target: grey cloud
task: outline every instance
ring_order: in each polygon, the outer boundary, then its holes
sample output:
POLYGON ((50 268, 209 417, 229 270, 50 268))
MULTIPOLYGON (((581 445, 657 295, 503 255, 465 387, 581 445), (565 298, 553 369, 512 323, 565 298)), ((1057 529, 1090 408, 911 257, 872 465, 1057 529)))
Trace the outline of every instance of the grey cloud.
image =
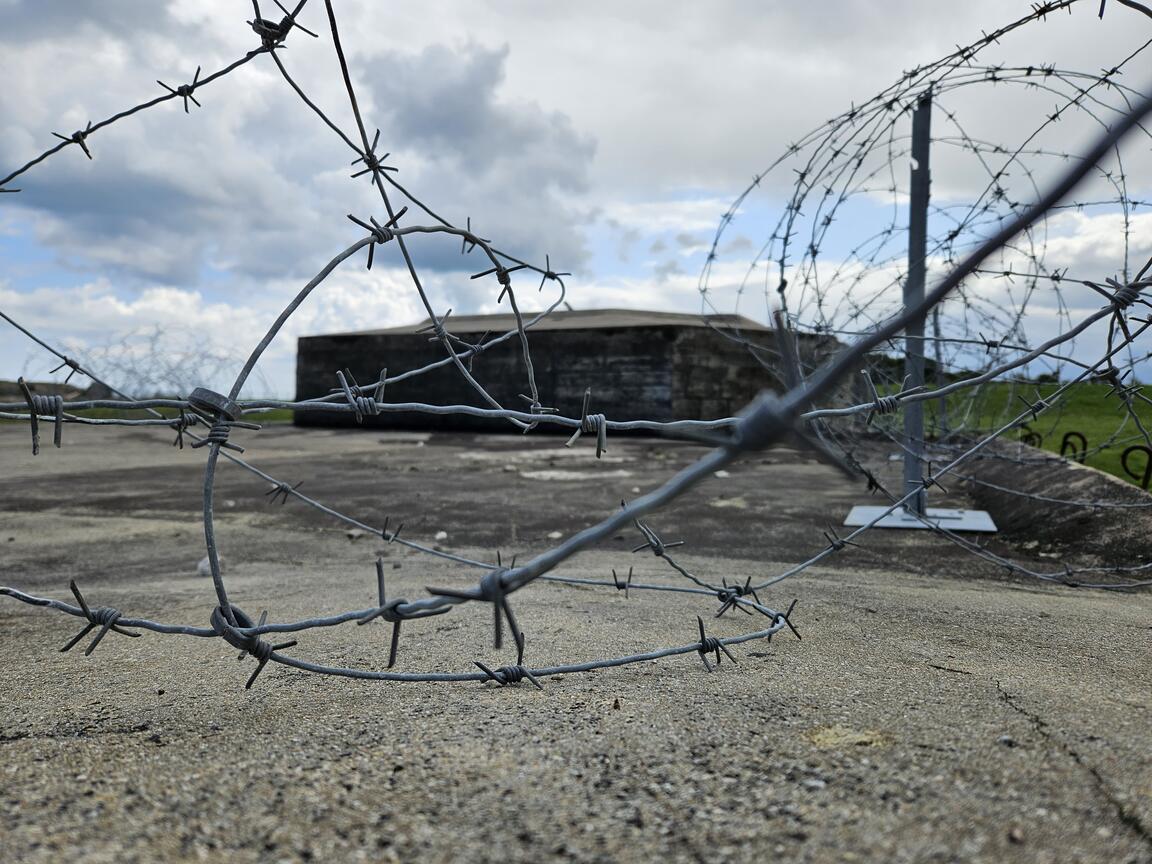
MULTIPOLYGON (((308 275, 363 232, 344 221, 344 213, 383 215, 379 198, 366 179, 350 183, 347 148, 304 107, 263 57, 198 94, 205 106, 186 117, 177 104, 159 106, 101 131, 90 140, 93 163, 72 147, 33 169, 17 184, 26 191, 4 202, 25 215, 40 242, 58 251, 66 263, 114 277, 125 284, 194 285, 206 266, 224 269, 242 283, 308 275)), ((360 67, 360 94, 369 123, 379 126, 402 182, 441 215, 463 225, 467 215, 500 249, 540 262, 548 252, 557 268, 577 269, 587 256, 582 230, 589 214, 570 200, 587 190, 594 145, 562 115, 526 101, 504 101, 500 96, 508 49, 430 47, 417 54, 389 53, 360 67)), ((58 68, 55 84, 74 83, 77 104, 88 104, 88 91, 99 92, 101 106, 114 98, 114 111, 157 92, 153 77, 170 78, 148 59, 158 37, 181 38, 181 55, 202 56, 220 48, 213 36, 176 23, 158 10, 143 28, 138 4, 87 4, 75 7, 68 16, 19 8, 1 13, 22 23, 0 35, 0 68, 56 68, 54 56, 94 55, 112 45, 128 59, 112 70, 77 61, 58 68)), ((44 112, 34 91, 5 95, 6 117, 0 121, 0 173, 21 163, 52 142, 51 131, 71 131, 64 121, 32 122, 26 118, 44 112)), ((342 92, 332 88, 330 57, 320 66, 312 44, 284 59, 304 87, 341 123, 349 122, 342 92)), ((452 270, 474 266, 460 258, 458 243, 417 243, 421 267, 452 270)), ((53 114, 75 109, 59 95, 53 114)), ((414 212, 404 221, 428 223, 430 218, 414 212)))
POLYGON ((674 239, 678 247, 681 251, 688 252, 701 248, 706 242, 700 235, 688 232, 681 232, 676 235, 674 239))
POLYGON ((652 271, 655 278, 658 283, 666 283, 672 276, 682 275, 684 271, 678 261, 674 259, 669 259, 653 267, 652 271))
MULTIPOLYGON (((501 248, 532 260, 543 260, 545 253, 566 269, 578 269, 587 258, 582 231, 591 213, 574 199, 589 190, 594 143, 574 129, 568 118, 529 102, 500 99, 508 48, 490 49, 472 43, 456 50, 435 44, 414 55, 392 53, 364 62, 358 74, 372 98, 385 142, 394 155, 392 162, 404 168, 396 178, 453 223, 462 224, 470 214, 480 232, 501 248)), ((428 265, 448 269, 460 267, 458 256, 431 256, 428 265)))

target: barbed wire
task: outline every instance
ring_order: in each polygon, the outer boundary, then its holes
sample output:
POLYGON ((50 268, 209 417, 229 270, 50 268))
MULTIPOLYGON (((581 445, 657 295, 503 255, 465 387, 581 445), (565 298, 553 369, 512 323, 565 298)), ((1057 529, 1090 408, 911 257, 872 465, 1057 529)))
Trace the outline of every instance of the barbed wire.
MULTIPOLYGON (((976 391, 1044 358, 1080 371, 1050 394, 1034 398, 976 441, 945 440, 957 453, 946 465, 930 466, 922 486, 936 485, 1008 433, 1051 410, 1071 388, 1095 377, 1109 380, 1130 421, 1148 438, 1134 404, 1145 397, 1123 381, 1123 361, 1152 322, 1132 316, 1136 307, 1152 308, 1145 295, 1148 265, 1129 278, 1127 234, 1132 211, 1145 203, 1129 195, 1125 172, 1100 165, 1152 113, 1152 99, 1114 79, 1151 41, 1101 75, 1043 66, 975 66, 976 54, 1006 35, 1078 1, 1038 3, 1030 14, 931 65, 918 68, 859 108, 855 107, 789 147, 788 158, 807 152, 788 206, 736 292, 741 295, 760 262, 776 262, 779 310, 772 346, 755 344, 739 331, 724 331, 761 359, 774 352, 784 392, 764 392, 735 417, 617 421, 592 411, 588 395, 577 417, 542 404, 528 332, 565 301, 564 274, 506 253, 472 229, 448 222, 396 180, 378 130, 370 136, 351 78, 332 1, 324 2, 329 34, 356 127, 344 132, 291 75, 278 53, 294 30, 317 36, 297 21, 308 1, 300 0, 278 23, 262 17, 256 2, 251 26, 261 46, 217 72, 173 89, 76 132, 0 180, 1 187, 73 144, 93 159, 87 140, 94 132, 177 97, 187 112, 199 89, 266 53, 303 104, 354 153, 352 180, 368 176, 384 210, 381 217, 346 215, 365 234, 330 259, 284 308, 253 349, 226 394, 199 385, 180 398, 134 398, 105 384, 117 399, 70 399, 33 393, 22 380, 24 402, 0 403, 0 418, 29 423, 34 454, 40 450, 40 424, 50 423, 59 448, 65 424, 164 427, 206 454, 202 488, 205 544, 215 599, 207 627, 164 623, 89 604, 74 580, 69 585, 77 605, 0 586, 0 595, 84 619, 83 629, 60 650, 69 650, 98 628, 85 653, 90 654, 109 633, 136 639, 141 631, 219 639, 257 661, 246 687, 271 663, 328 675, 387 681, 491 681, 501 686, 570 673, 696 653, 711 672, 733 646, 788 630, 798 638, 793 602, 783 611, 761 602, 758 593, 856 544, 881 518, 841 536, 829 528, 813 556, 773 576, 733 584, 691 571, 668 553, 684 541, 667 542, 645 518, 751 453, 782 442, 798 445, 889 498, 888 514, 906 506, 915 491, 893 496, 855 455, 831 421, 853 418, 867 424, 910 405, 976 391), (708 452, 652 490, 523 563, 471 559, 400 536, 403 523, 377 525, 318 500, 240 458, 233 432, 261 429, 248 419, 274 409, 353 416, 357 421, 391 412, 466 415, 502 419, 525 433, 548 425, 595 438, 595 457, 606 449, 608 432, 645 431, 710 445, 708 452), (435 587, 416 600, 389 597, 381 559, 374 561, 377 605, 293 621, 254 619, 230 601, 220 561, 215 522, 216 468, 221 456, 268 484, 269 502, 293 500, 390 542, 482 572, 468 587, 435 587), (941 98, 978 84, 1028 87, 1062 99, 1042 129, 1076 110, 1103 129, 1092 147, 1074 155, 1035 145, 1036 132, 1012 149, 971 136, 945 106, 952 132, 936 141, 976 156, 989 180, 974 204, 935 206, 934 216, 950 226, 929 252, 947 273, 918 304, 902 308, 888 297, 903 278, 893 251, 901 233, 898 218, 856 247, 831 279, 822 282, 818 265, 838 208, 857 196, 900 195, 894 167, 910 155, 896 122, 928 91, 941 98), (446 356, 425 366, 358 383, 349 371, 337 371, 331 392, 293 401, 239 398, 261 357, 305 299, 363 250, 368 268, 387 250, 396 250, 428 319, 424 331, 446 356), (767 618, 767 626, 732 636, 710 636, 698 615, 691 642, 627 655, 535 668, 525 665, 525 638, 510 599, 536 581, 700 595, 717 604, 715 618, 735 609, 767 618), (1075 316, 1073 305, 1059 298, 1060 332, 1033 348, 1022 328, 1024 309, 1038 284, 1073 281, 1043 265, 1048 217, 1069 207, 1123 207, 1126 253, 1118 277, 1075 280, 1105 297, 1102 308, 1075 316), (434 309, 408 245, 434 236, 459 238, 464 256, 478 249, 486 263, 471 279, 493 279, 498 305, 507 300, 516 327, 472 344, 451 332, 451 311, 434 309), (515 663, 459 673, 391 671, 399 659, 402 622, 441 615, 472 602, 492 609, 494 645, 502 649, 506 628, 515 646, 515 663), (906 388, 869 357, 917 319, 953 300, 963 313, 933 334, 938 365, 965 373, 932 389, 906 388), (299 644, 261 638, 378 619, 393 625, 386 670, 338 667, 285 653, 299 644), (566 575, 559 568, 572 558, 631 526, 642 541, 632 553, 651 552, 677 577, 672 583, 633 582, 632 575, 600 580, 566 575), (501 406, 474 373, 471 361, 495 345, 515 339, 519 345, 528 411, 501 406), (485 406, 386 401, 388 385, 451 366, 485 406), (557 283, 558 296, 544 311, 526 319, 514 293, 521 276, 557 283), (1022 279, 1026 293, 1005 312, 973 289, 971 279, 1022 279), (801 357, 791 336, 797 330, 854 337, 825 358, 801 357), (820 404, 863 366, 869 365, 869 398, 840 406, 820 404), (1090 174, 1113 188, 1115 196, 1076 205, 1067 195, 1090 174), (1092 363, 1072 356, 1079 335, 1104 330, 1106 347, 1092 363), (791 265, 805 204, 811 204, 806 251, 791 265), (1045 159, 1065 162, 1055 179, 1040 179, 1032 165, 1045 159), (1015 194, 1002 183, 1009 168, 1023 173, 1027 194, 1015 194), (147 415, 97 418, 77 414, 95 408, 147 415), (430 225, 404 222, 411 206, 432 220, 430 225), (885 273, 877 288, 865 287, 865 271, 885 273), (975 338, 981 326, 998 338, 975 338)), ((932 531, 986 562, 1038 579, 1085 587, 1130 589, 1152 585, 1152 580, 1086 584, 1073 578, 1090 572, 1135 577, 1152 566, 1066 568, 1058 574, 1032 569, 929 522, 932 531)), ((766 173, 758 176, 722 218, 700 284, 706 305, 721 238, 766 173)), ((75 361, 1 311, 1 317, 75 372, 101 384, 90 363, 75 361)))

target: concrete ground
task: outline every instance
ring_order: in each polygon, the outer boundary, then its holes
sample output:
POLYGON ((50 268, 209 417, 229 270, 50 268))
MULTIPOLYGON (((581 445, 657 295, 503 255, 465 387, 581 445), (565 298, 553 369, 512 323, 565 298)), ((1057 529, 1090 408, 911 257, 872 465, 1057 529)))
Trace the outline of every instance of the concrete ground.
MULTIPOLYGON (((927 533, 881 533, 761 595, 775 608, 800 598, 794 619, 802 635, 733 647, 738 663, 708 674, 695 654, 616 669, 546 679, 545 687, 354 682, 270 666, 249 692, 242 687, 255 662, 216 640, 149 633, 137 640, 111 634, 91 657, 57 651, 80 627, 79 619, 0 598, 0 861, 196 861, 867 861, 1152 862, 1152 596, 1057 588, 1006 577, 927 533)), ((567 452, 556 437, 352 433, 280 428, 237 435, 254 464, 373 524, 403 520, 405 536, 478 558, 538 552, 658 483, 702 451, 684 443, 614 438, 600 463, 585 440, 567 452)), ((206 625, 216 597, 195 566, 204 553, 199 512, 203 450, 172 450, 164 432, 67 428, 63 446, 31 457, 27 426, 0 424, 0 584, 69 601, 68 580, 75 577, 91 603, 170 622, 206 625)), ((228 465, 220 473, 217 528, 233 603, 276 620, 372 605, 377 551, 384 554, 391 592, 417 598, 425 585, 470 585, 475 571, 363 537, 350 539, 338 523, 297 503, 269 506, 264 482, 228 465)), ((804 454, 778 450, 755 456, 650 520, 688 568, 714 580, 770 576, 825 545, 821 532, 868 496, 804 454)), ((695 642, 697 613, 717 636, 758 626, 743 614, 711 619, 717 604, 698 596, 537 584, 513 597, 533 667, 695 642)), ((475 604, 404 626, 398 670, 471 671, 474 658, 497 666, 514 658, 492 649, 490 610, 475 604)), ((306 632, 288 653, 333 664, 382 669, 390 630, 380 622, 306 632)), ((632 530, 564 565, 565 574, 599 579, 634 565, 637 580, 674 582, 674 575, 649 553, 629 554, 639 537, 632 530)), ((1014 550, 997 538, 992 548, 1052 564, 1045 546, 1014 550)))

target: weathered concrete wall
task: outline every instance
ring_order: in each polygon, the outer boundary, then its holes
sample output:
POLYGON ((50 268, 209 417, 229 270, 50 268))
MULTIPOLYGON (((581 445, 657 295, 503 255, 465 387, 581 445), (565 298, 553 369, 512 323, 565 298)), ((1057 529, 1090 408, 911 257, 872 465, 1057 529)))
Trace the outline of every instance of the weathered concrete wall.
MULTIPOLYGON (((674 327, 546 331, 530 334, 531 354, 542 403, 572 416, 579 414, 585 388, 592 387, 592 411, 619 420, 647 418, 672 419, 672 346, 677 335, 674 327)), ((443 347, 418 334, 352 334, 300 338, 297 367, 297 398, 309 398, 326 392, 336 385, 335 371, 348 367, 360 383, 377 380, 381 367, 407 371, 444 358, 443 347)), ((527 404, 519 395, 529 392, 520 343, 514 339, 487 350, 473 360, 472 373, 504 407, 526 410, 527 404)), ((445 405, 483 405, 482 399, 453 366, 449 365, 388 387, 385 399, 390 402, 409 401, 445 405)), ((447 428, 489 430, 512 428, 507 422, 456 415, 390 413, 366 420, 365 425, 392 428, 447 428)), ((352 416, 308 412, 295 415, 298 425, 354 425, 352 416)), ((461 333, 456 335, 468 342, 478 341, 483 333, 461 333)))
MULTIPOLYGON (((672 394, 673 412, 676 417, 686 419, 711 419, 734 415, 764 388, 779 389, 779 380, 757 360, 746 346, 707 328, 680 328, 674 344, 673 359, 674 369, 672 394)), ((774 338, 768 334, 756 334, 758 343, 774 345, 774 338)), ((772 362, 768 353, 761 351, 759 356, 767 362, 772 362)))
MULTIPOLYGON (((710 419, 734 415, 763 389, 780 387, 777 379, 754 358, 746 346, 708 328, 696 326, 641 326, 593 329, 542 330, 530 333, 531 353, 542 403, 570 416, 578 416, 585 388, 592 387, 591 411, 615 420, 710 419)), ((381 369, 410 370, 444 358, 443 348, 423 335, 400 333, 370 333, 306 337, 299 339, 297 370, 297 399, 312 398, 336 387, 335 371, 348 367, 361 384, 377 380, 381 369)), ((503 406, 526 410, 527 381, 519 340, 513 339, 487 350, 473 360, 472 373, 503 406)), ((453 366, 449 365, 388 387, 384 401, 482 405, 482 400, 453 366)), ((508 422, 456 415, 390 413, 364 421, 367 426, 398 428, 502 430, 512 428, 508 422)), ((297 425, 354 425, 352 415, 310 412, 296 414, 297 425)), ((816 359, 817 340, 805 340, 800 351, 807 367, 816 359)), ((770 362, 773 334, 755 333, 757 343, 769 347, 759 355, 770 362)), ((459 338, 474 343, 484 335, 480 333, 458 333, 459 338)))

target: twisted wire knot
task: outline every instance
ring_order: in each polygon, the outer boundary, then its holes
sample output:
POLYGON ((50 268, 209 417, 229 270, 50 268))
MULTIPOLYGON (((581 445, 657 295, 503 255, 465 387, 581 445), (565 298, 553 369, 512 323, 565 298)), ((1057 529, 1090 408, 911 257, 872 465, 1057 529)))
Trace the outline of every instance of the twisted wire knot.
POLYGON ((112 607, 102 607, 90 608, 75 582, 71 579, 70 588, 80 607, 83 615, 88 622, 83 629, 61 648, 59 652, 67 652, 77 644, 90 632, 97 627, 102 628, 83 653, 88 657, 95 649, 110 630, 129 637, 137 638, 142 634, 124 629, 116 624, 122 616, 120 611, 112 607))
POLYGON ((524 666, 517 665, 499 667, 495 672, 496 677, 506 683, 520 683, 526 676, 529 672, 524 666))
POLYGON ((354 397, 353 406, 360 415, 367 415, 374 416, 380 413, 379 404, 371 397, 359 395, 354 397))
POLYGON ((716 591, 717 599, 721 601, 721 605, 715 617, 720 617, 730 609, 736 608, 748 615, 754 614, 740 602, 741 598, 751 596, 755 602, 757 610, 762 614, 768 615, 760 605, 760 599, 755 588, 751 584, 751 575, 749 575, 743 584, 737 583, 729 585, 725 577, 723 587, 716 591))
POLYGON ((217 444, 225 448, 238 451, 243 453, 243 448, 228 441, 231 428, 231 424, 227 421, 218 421, 211 426, 209 431, 205 437, 193 443, 191 447, 196 449, 213 444, 217 444))
POLYGON ((707 636, 702 619, 697 615, 699 634, 700 638, 696 650, 708 672, 713 672, 713 667, 709 662, 706 655, 710 653, 714 654, 716 665, 719 666, 721 662, 721 652, 729 658, 732 662, 737 663, 735 658, 721 640, 715 637, 707 636))
POLYGON ((273 485, 265 494, 269 499, 269 504, 274 503, 279 499, 281 506, 287 502, 289 497, 302 485, 303 480, 294 485, 290 484, 286 481, 277 481, 273 485))
POLYGON ((58 395, 45 395, 33 393, 23 377, 19 377, 18 383, 29 409, 29 417, 33 447, 33 455, 39 455, 39 415, 48 415, 53 417, 54 425, 54 447, 61 448, 63 420, 63 398, 58 395))
POLYGON ((900 405, 898 397, 893 395, 877 396, 874 401, 872 409, 875 414, 885 415, 893 413, 899 409, 900 405))
POLYGON ((336 372, 340 388, 332 392, 342 392, 347 402, 352 408, 358 423, 362 423, 364 416, 379 416, 380 408, 377 402, 384 390, 387 370, 382 371, 379 382, 372 388, 372 396, 366 395, 366 388, 360 387, 349 369, 336 372))
POLYGON ((91 121, 84 130, 77 130, 69 136, 54 132, 52 134, 60 140, 70 143, 76 143, 90 160, 93 158, 86 143, 86 138, 91 130, 91 121))
POLYGON ((705 653, 718 652, 721 647, 721 643, 719 639, 715 637, 707 636, 701 641, 699 651, 703 654, 705 653))
POLYGON ((411 616, 401 611, 398 607, 409 602, 406 598, 396 598, 386 602, 358 620, 357 623, 362 625, 378 618, 390 623, 397 623, 408 620, 411 616))
POLYGON ((189 113, 189 100, 198 107, 202 107, 193 94, 198 85, 201 68, 199 65, 190 84, 184 84, 174 88, 157 79, 157 83, 174 95, 180 97, 183 101, 183 107, 186 114, 189 113))
POLYGON ((182 408, 178 417, 173 419, 168 424, 176 433, 172 446, 183 449, 184 445, 184 431, 188 428, 197 424, 200 419, 198 415, 186 413, 182 408))
POLYGON ((89 620, 93 623, 102 626, 106 625, 110 626, 116 623, 122 617, 122 613, 117 609, 113 607, 100 607, 90 610, 89 620))
POLYGON ((1109 279, 1115 290, 1112 300, 1113 306, 1119 310, 1127 309, 1139 299, 1142 289, 1147 286, 1145 282, 1137 282, 1125 285, 1121 285, 1109 279))
POLYGON ((199 386, 187 398, 189 407, 213 419, 210 430, 206 437, 192 444, 193 449, 213 445, 243 453, 243 448, 228 441, 229 434, 232 428, 260 429, 260 425, 239 421, 244 410, 231 398, 199 386))
POLYGON ((64 399, 58 394, 50 395, 34 394, 31 394, 30 404, 32 409, 36 414, 41 415, 57 416, 62 412, 64 399))
POLYGON ((478 582, 478 588, 481 599, 488 602, 501 603, 507 594, 502 577, 508 570, 491 570, 483 575, 478 582))
POLYGON ((502 666, 494 670, 479 661, 474 661, 475 665, 485 673, 488 680, 495 681, 500 687, 512 684, 518 684, 527 678, 538 690, 544 690, 536 676, 526 667, 520 664, 502 666))
POLYGON ((606 416, 600 412, 593 414, 588 414, 582 417, 581 422, 581 431, 587 434, 599 433, 606 421, 606 416))
POLYGON ((518 651, 518 663, 522 661, 524 646, 524 636, 519 627, 507 598, 508 590, 503 581, 504 575, 510 572, 508 568, 499 568, 487 572, 472 589, 441 588, 427 587, 428 592, 433 595, 455 598, 466 601, 475 600, 491 603, 493 607, 494 631, 494 646, 498 649, 503 646, 503 620, 506 618, 518 651))
POLYGON ((717 599, 726 604, 734 601, 744 596, 745 592, 740 585, 732 585, 717 589, 716 593, 717 599))
POLYGON ((81 371, 81 367, 79 362, 67 356, 61 356, 62 362, 56 367, 49 371, 55 373, 68 366, 70 370, 63 383, 67 384, 71 379, 74 374, 81 371))
POLYGON ((683 540, 674 541, 669 543, 664 541, 657 532, 639 519, 633 519, 634 525, 644 538, 645 542, 632 549, 632 555, 645 549, 650 549, 656 557, 663 558, 667 556, 667 549, 685 545, 683 540))
MULTIPOLYGON (((366 167, 350 176, 356 178, 371 173, 373 183, 379 185, 379 171, 397 171, 397 168, 383 164, 390 154, 385 152, 383 156, 378 156, 376 152, 379 143, 381 132, 377 128, 373 141, 366 151, 350 163, 354 166, 360 162, 366 167)), ((388 226, 393 225, 406 208, 389 222, 388 226)))
POLYGON ((600 413, 589 413, 591 391, 588 387, 584 394, 579 427, 566 443, 565 447, 569 447, 584 434, 595 434, 597 438, 596 443, 596 457, 600 458, 602 453, 606 448, 607 419, 605 415, 600 413))
MULTIPOLYGON (((410 612, 403 611, 400 607, 409 602, 403 598, 387 599, 386 592, 385 575, 382 558, 378 557, 376 563, 378 590, 378 606, 357 620, 357 625, 364 625, 378 618, 393 624, 388 664, 388 669, 394 666, 397 655, 402 621, 443 614, 449 611, 449 607, 422 609, 410 612)), ((387 535, 387 522, 382 535, 387 535)), ((399 529, 391 536, 394 540, 399 529)))
MULTIPOLYGON (((214 607, 210 620, 213 631, 230 645, 240 651, 238 659, 242 660, 246 655, 254 657, 257 661, 257 667, 246 682, 245 689, 250 689, 275 652, 297 645, 296 639, 274 645, 256 635, 241 633, 239 628, 250 628, 254 626, 251 618, 238 607, 232 604, 231 610, 237 625, 231 625, 220 606, 214 607)), ((262 615, 256 627, 263 627, 267 619, 266 610, 262 615)))

